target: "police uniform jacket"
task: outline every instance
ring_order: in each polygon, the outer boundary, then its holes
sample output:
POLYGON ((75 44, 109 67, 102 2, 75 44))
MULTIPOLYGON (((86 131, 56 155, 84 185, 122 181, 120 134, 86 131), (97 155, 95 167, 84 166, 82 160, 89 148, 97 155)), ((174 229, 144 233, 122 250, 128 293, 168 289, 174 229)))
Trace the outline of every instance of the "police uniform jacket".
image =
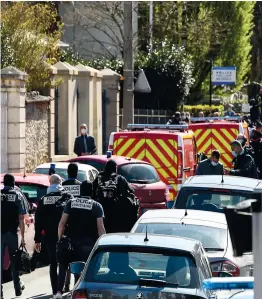
POLYGON ((42 229, 45 233, 45 242, 56 242, 58 238, 58 225, 60 221, 64 208, 66 204, 69 199, 73 198, 72 194, 62 191, 57 192, 52 192, 45 195, 39 202, 35 215, 35 242, 40 244, 42 235, 42 229))
POLYGON ((74 196, 80 196, 80 188, 81 182, 76 179, 68 179, 62 183, 63 188, 64 186, 65 192, 67 192, 73 195, 74 196))
POLYGON ((28 213, 27 207, 26 207, 24 199, 19 191, 14 188, 5 188, 1 190, 1 233, 4 234, 2 233, 12 232, 16 234, 19 224, 19 215, 24 215, 28 213))

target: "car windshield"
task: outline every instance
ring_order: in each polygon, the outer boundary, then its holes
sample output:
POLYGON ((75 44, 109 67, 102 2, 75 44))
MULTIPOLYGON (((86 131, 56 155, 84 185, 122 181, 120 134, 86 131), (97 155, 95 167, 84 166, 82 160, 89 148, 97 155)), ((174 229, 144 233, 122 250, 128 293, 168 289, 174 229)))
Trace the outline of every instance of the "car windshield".
POLYGON ((129 163, 131 164, 126 164, 119 167, 118 170, 118 174, 119 174, 126 178, 126 180, 130 183, 137 183, 148 184, 155 183, 160 181, 160 179, 155 168, 152 165, 139 163, 133 164, 129 163))
MULTIPOLYGON (((62 177, 62 179, 67 180, 68 178, 67 169, 55 168, 55 173, 62 177)), ((77 180, 79 180, 81 182, 86 180, 87 179, 86 172, 81 170, 78 170, 77 180)), ((34 173, 43 174, 49 174, 49 168, 36 168, 34 171, 34 173)))
POLYGON ((181 190, 176 200, 174 208, 182 209, 186 208, 189 209, 210 211, 217 212, 224 212, 223 207, 230 205, 235 205, 245 200, 250 198, 251 193, 245 192, 240 192, 228 190, 218 190, 220 189, 213 190, 209 190, 185 189, 181 190))
POLYGON ((23 193, 27 195, 28 201, 32 203, 33 202, 38 202, 46 193, 47 187, 43 186, 40 186, 31 184, 17 184, 20 189, 21 189, 23 193))
POLYGON ((179 287, 196 288, 198 279, 196 266, 192 257, 180 252, 176 255, 176 251, 172 249, 172 254, 171 256, 170 251, 165 253, 161 250, 154 248, 147 248, 143 249, 142 247, 134 249, 125 249, 123 250, 115 248, 110 250, 103 250, 98 252, 92 257, 85 275, 85 281, 94 282, 124 284, 131 284, 138 285, 141 278, 142 279, 157 279, 165 281, 172 287, 172 284, 179 284, 179 287))
POLYGON ((79 160, 78 162, 80 163, 89 165, 95 168, 99 171, 103 171, 105 167, 106 163, 107 162, 101 162, 90 160, 79 160))
POLYGON ((195 239, 199 240, 203 245, 207 249, 225 249, 227 244, 227 230, 222 228, 213 227, 198 225, 193 225, 189 224, 183 225, 180 223, 140 223, 137 227, 135 233, 145 233, 147 227, 148 233, 164 235, 168 235, 184 237, 195 239))

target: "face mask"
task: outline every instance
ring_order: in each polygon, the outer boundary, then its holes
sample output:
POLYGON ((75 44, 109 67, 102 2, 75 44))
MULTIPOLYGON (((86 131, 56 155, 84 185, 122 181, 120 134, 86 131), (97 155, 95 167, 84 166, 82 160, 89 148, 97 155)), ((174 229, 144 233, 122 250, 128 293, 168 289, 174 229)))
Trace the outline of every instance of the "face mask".
POLYGON ((237 154, 234 150, 232 153, 234 157, 237 157, 237 154))
POLYGON ((84 128, 82 128, 81 131, 82 134, 86 134, 87 130, 84 128))
POLYGON ((211 165, 213 166, 217 166, 219 164, 213 161, 211 161, 211 165))

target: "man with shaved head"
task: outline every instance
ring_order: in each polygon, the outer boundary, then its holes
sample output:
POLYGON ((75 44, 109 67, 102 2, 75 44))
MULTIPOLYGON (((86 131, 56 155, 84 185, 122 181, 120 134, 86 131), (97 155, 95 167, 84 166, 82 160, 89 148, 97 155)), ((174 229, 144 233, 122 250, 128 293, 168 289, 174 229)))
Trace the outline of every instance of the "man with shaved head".
POLYGON ((77 156, 90 155, 94 154, 96 151, 96 146, 95 141, 93 136, 88 135, 88 129, 86 124, 82 124, 80 127, 80 135, 76 137, 74 147, 74 152, 77 156))

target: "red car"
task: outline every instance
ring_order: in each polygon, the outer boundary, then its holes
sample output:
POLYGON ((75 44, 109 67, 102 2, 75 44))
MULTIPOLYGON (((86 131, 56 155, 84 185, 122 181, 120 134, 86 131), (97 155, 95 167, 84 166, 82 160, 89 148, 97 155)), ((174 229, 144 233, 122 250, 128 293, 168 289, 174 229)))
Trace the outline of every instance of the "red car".
POLYGON ((94 167, 100 171, 104 170, 105 165, 109 159, 113 159, 117 165, 117 170, 118 174, 122 175, 131 185, 135 191, 136 196, 140 199, 141 213, 143 213, 147 210, 152 209, 159 209, 166 208, 166 203, 169 199, 169 192, 167 187, 160 179, 155 168, 150 164, 144 161, 138 160, 131 158, 119 156, 112 156, 108 158, 106 155, 89 155, 87 156, 82 156, 68 160, 67 162, 77 162, 86 164, 90 165, 94 167))
MULTIPOLYGON (((30 208, 30 213, 25 216, 25 236, 26 248, 30 255, 32 256, 34 252, 34 245, 35 247, 34 238, 35 231, 34 226, 34 216, 32 208, 33 203, 37 204, 39 199, 46 194, 46 191, 49 185, 49 176, 45 175, 35 174, 27 174, 25 175, 21 173, 14 173, 15 181, 16 186, 20 188, 29 201, 27 203, 30 208)), ((10 280, 11 275, 10 262, 7 247, 6 249, 4 263, 4 271, 5 280, 10 280)), ((5 174, 1 174, 1 191, 3 188, 3 178, 5 174)), ((18 229, 19 241, 21 237, 18 229)))

